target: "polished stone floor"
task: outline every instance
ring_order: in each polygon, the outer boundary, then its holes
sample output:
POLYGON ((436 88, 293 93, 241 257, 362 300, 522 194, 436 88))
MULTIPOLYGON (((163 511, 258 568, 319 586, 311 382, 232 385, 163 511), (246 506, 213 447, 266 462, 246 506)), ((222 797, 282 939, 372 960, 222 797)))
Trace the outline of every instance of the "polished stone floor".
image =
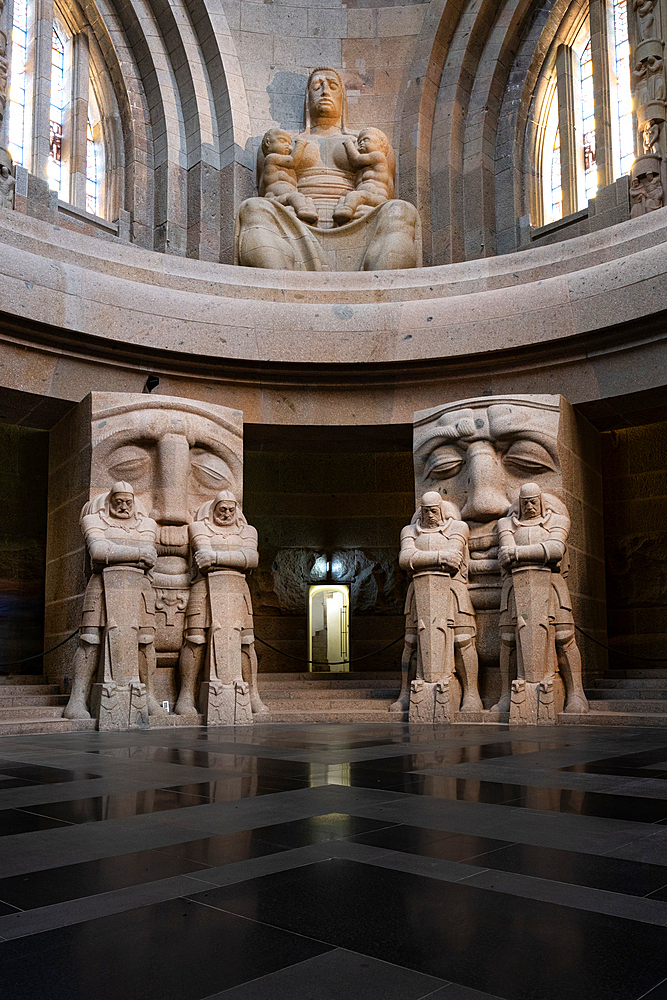
POLYGON ((187 729, 113 734, 87 733, 0 738, 0 995, 6 1000, 416 1000, 667 1000, 667 731, 655 729, 452 727, 446 730, 402 725, 268 725, 251 728, 187 729))

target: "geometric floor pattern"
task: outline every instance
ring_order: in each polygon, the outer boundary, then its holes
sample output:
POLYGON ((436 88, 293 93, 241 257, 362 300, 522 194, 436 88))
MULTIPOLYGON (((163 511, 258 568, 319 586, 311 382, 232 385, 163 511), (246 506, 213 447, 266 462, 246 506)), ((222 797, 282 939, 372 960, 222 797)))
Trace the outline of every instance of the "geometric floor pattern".
POLYGON ((7 1000, 400 1000, 667 1000, 667 733, 661 729, 474 726, 342 725, 310 724, 114 733, 89 732, 0 738, 0 995, 7 1000))

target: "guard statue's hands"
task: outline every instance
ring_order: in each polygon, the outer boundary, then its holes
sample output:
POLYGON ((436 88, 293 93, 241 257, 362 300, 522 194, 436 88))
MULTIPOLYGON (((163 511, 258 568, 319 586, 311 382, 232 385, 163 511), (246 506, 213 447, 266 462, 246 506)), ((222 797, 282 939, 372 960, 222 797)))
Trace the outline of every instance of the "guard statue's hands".
POLYGON ((502 567, 506 567, 510 566, 514 563, 518 562, 518 554, 516 545, 512 543, 512 544, 505 546, 501 546, 498 551, 498 559, 502 567))
POLYGON ((140 545, 139 548, 139 560, 144 568, 148 570, 153 568, 157 560, 157 553, 153 545, 140 545))
POLYGON ((216 563, 214 550, 210 547, 203 547, 196 550, 193 556, 194 562, 198 570, 203 573, 207 572, 216 563))
POLYGON ((442 567, 451 572, 456 573, 460 567, 463 555, 459 550, 452 547, 449 547, 439 551, 439 560, 442 567))

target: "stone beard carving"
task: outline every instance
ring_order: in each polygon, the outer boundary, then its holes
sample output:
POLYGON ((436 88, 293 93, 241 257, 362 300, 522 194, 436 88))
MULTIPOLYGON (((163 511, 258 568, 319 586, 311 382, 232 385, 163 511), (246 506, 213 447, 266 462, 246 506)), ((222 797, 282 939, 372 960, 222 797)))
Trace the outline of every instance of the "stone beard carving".
POLYGON ((8 150, 0 149, 0 207, 8 209, 13 209, 14 205, 14 195, 15 187, 14 168, 12 158, 8 150))
POLYGON ((498 551, 498 520, 518 497, 521 485, 529 478, 551 493, 559 492, 562 486, 558 453, 559 397, 548 396, 511 397, 486 397, 458 402, 418 414, 415 419, 415 483, 418 494, 436 489, 459 509, 470 530, 469 549, 468 589, 477 618, 477 647, 480 660, 489 667, 498 667, 500 658, 498 619, 502 583, 498 551))
MULTIPOLYGON (((188 526, 201 506, 227 487, 239 496, 242 489, 242 413, 227 408, 169 396, 124 393, 120 404, 118 393, 94 393, 93 398, 92 429, 92 483, 103 487, 117 479, 131 479, 138 497, 158 526, 156 545, 158 559, 151 575, 155 594, 157 666, 178 669, 191 579, 188 526)), ((163 684, 161 698, 176 696, 176 690, 166 691, 163 684)), ((258 707, 262 705, 253 683, 253 700, 258 707)))
POLYGON ((156 543, 157 526, 136 501, 132 485, 123 481, 115 483, 110 490, 84 505, 80 522, 93 572, 86 588, 78 648, 75 655, 73 688, 64 716, 71 719, 90 718, 89 698, 101 729, 124 729, 149 723, 149 711, 158 711, 150 684, 155 662, 155 613, 152 587, 147 575, 157 561, 156 543), (99 665, 100 671, 91 696, 90 687, 99 665))
POLYGON ((403 686, 399 701, 391 707, 395 710, 406 701, 409 667, 414 651, 417 655, 416 677, 412 682, 409 699, 409 718, 411 722, 451 722, 456 712, 482 712, 482 706, 477 687, 478 664, 475 643, 475 614, 467 591, 468 547, 469 530, 452 504, 442 501, 439 493, 427 492, 422 498, 420 507, 410 524, 402 530, 399 566, 412 575, 406 602, 406 636, 403 660, 403 686), (463 700, 457 678, 457 674, 463 688, 463 700))
POLYGON ((542 492, 536 483, 528 483, 521 486, 518 499, 498 524, 499 551, 498 558, 504 573, 499 624, 501 636, 501 673, 503 677, 503 701, 507 698, 511 654, 516 651, 517 676, 511 687, 510 724, 556 724, 559 708, 558 691, 553 690, 559 667, 564 681, 566 694, 565 712, 584 713, 588 708, 581 677, 581 659, 575 639, 574 622, 565 574, 567 565, 567 541, 570 529, 570 521, 565 506, 555 497, 542 492))
POLYGON ((225 490, 200 509, 195 520, 188 528, 195 574, 187 609, 185 639, 181 659, 182 684, 176 711, 183 714, 194 711, 195 684, 206 654, 205 674, 201 687, 201 709, 208 725, 252 724, 250 684, 243 678, 242 651, 244 646, 248 654, 248 668, 256 673, 256 657, 254 661, 252 603, 244 573, 258 566, 257 532, 247 523, 232 492, 225 490))
POLYGON ((416 208, 407 202, 394 199, 395 156, 384 134, 375 129, 363 129, 358 136, 347 128, 347 106, 343 83, 336 69, 318 68, 311 73, 307 82, 304 112, 304 132, 293 140, 287 132, 272 128, 264 137, 258 159, 259 197, 244 201, 236 219, 235 262, 243 266, 296 270, 381 270, 421 266, 420 222, 416 208))

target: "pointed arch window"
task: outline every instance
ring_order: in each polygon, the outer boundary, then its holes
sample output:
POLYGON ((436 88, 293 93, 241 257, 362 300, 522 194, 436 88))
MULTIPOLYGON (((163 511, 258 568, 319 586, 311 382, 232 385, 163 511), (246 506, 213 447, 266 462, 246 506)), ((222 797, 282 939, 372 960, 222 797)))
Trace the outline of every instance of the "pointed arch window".
POLYGON ((99 46, 76 0, 57 0, 53 12, 50 65, 39 65, 45 47, 36 44, 39 26, 36 22, 35 0, 13 0, 12 61, 9 101, 8 146, 14 161, 45 180, 61 201, 89 214, 109 219, 117 218, 122 187, 122 152, 117 132, 112 125, 119 118, 114 89, 99 46), (111 159, 104 149, 111 139, 116 161, 112 169, 113 184, 106 183, 111 159))
POLYGON ((531 183, 537 186, 532 200, 531 224, 538 226, 554 221, 583 209, 599 190, 629 172, 635 155, 630 77, 627 0, 592 0, 582 6, 578 19, 572 18, 568 29, 560 34, 560 43, 553 46, 545 63, 536 93, 540 97, 536 113, 537 126, 534 135, 542 150, 537 159, 538 170, 532 172, 531 183))

